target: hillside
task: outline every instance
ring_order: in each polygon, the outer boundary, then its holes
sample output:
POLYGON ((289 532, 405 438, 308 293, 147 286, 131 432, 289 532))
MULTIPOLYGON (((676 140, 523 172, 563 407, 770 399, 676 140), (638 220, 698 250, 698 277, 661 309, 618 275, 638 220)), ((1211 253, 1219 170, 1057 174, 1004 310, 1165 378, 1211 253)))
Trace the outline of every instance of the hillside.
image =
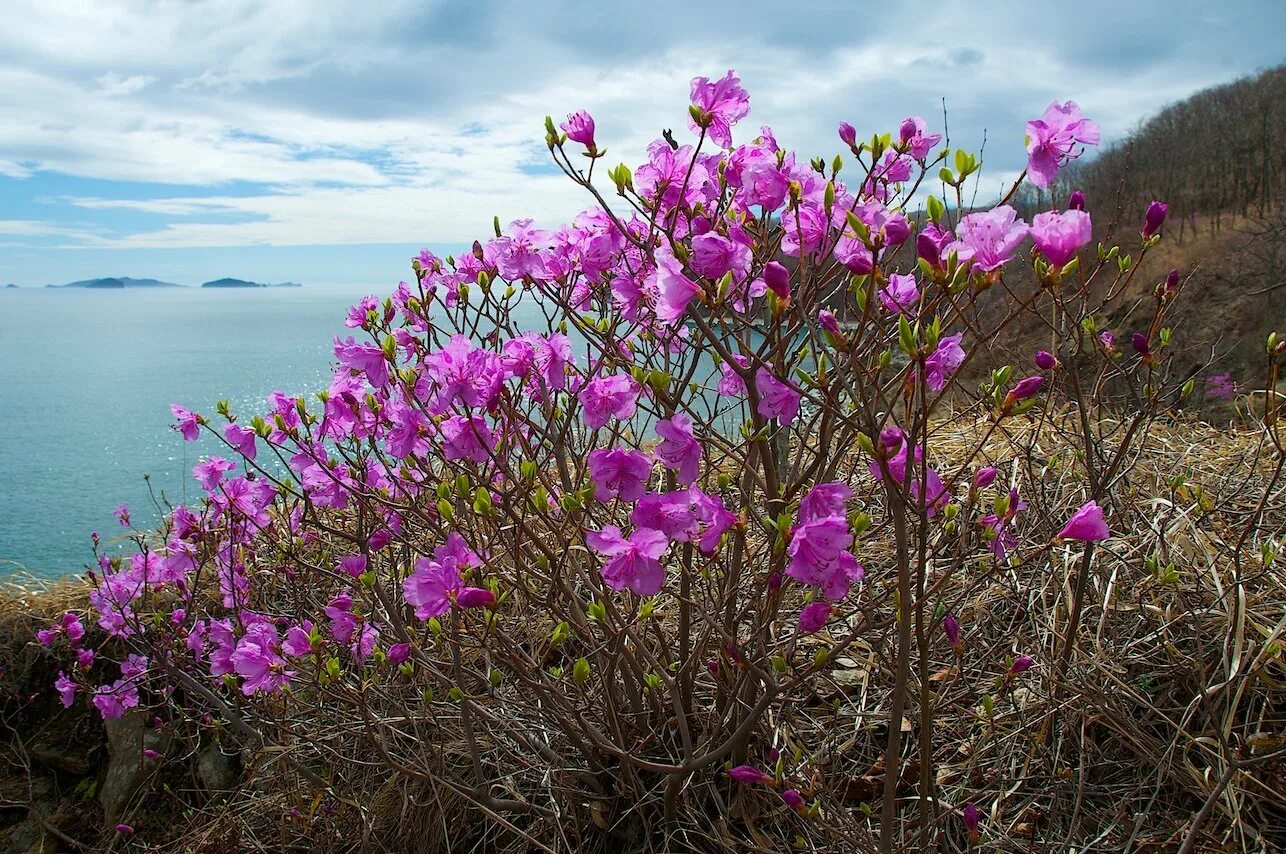
MULTIPOLYGON (((1175 267, 1185 283, 1177 309, 1182 318, 1175 342, 1185 373, 1201 377, 1227 372, 1241 385, 1258 382, 1264 339, 1286 316, 1286 281, 1282 276, 1286 237, 1286 149, 1280 142, 1286 131, 1286 66, 1198 93, 1144 121, 1135 132, 1091 158, 1088 154, 1063 172, 1049 192, 1026 187, 1014 204, 1028 222, 1038 211, 1064 207, 1073 188, 1082 190, 1094 219, 1095 242, 1121 246, 1121 253, 1139 257, 1139 231, 1146 204, 1155 199, 1169 204, 1163 240, 1147 257, 1118 298, 1106 320, 1119 339, 1137 328, 1150 313, 1154 288, 1175 267)), ((1015 330, 1013 343, 1026 352, 1047 333, 1031 321, 1015 330)), ((1030 276, 1030 271, 1014 265, 1008 276, 1030 276)))

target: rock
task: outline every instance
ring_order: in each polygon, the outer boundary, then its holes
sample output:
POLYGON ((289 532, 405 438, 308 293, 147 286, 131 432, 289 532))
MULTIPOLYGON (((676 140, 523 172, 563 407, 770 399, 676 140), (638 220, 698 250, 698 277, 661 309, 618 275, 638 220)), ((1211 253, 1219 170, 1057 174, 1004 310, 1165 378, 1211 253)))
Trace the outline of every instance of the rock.
POLYGON ((29 817, 10 829, 8 839, 3 839, 3 854, 44 854, 48 852, 52 853, 58 850, 56 841, 35 818, 29 817))
POLYGON ((63 771, 82 776, 88 773, 89 767, 88 759, 85 755, 72 753, 62 748, 43 743, 36 743, 31 746, 29 752, 33 759, 50 769, 63 771))
POLYGON ((108 763, 98 795, 108 827, 118 823, 127 804, 155 767, 155 761, 146 757, 143 750, 151 749, 165 756, 174 744, 171 736, 146 726, 140 714, 134 712, 121 717, 105 721, 108 744, 108 763))
POLYGON ((232 754, 225 753, 218 742, 206 746, 198 755, 196 762, 196 774, 203 787, 211 794, 230 791, 240 783, 240 752, 232 754))

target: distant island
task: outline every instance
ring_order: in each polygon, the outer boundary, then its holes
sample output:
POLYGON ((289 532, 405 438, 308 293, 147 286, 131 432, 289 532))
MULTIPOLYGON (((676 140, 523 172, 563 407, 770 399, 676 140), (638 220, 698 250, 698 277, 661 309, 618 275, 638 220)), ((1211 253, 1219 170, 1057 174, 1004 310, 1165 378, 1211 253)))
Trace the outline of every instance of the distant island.
POLYGON ((4 286, 5 289, 17 289, 19 286, 13 283, 9 283, 4 286))
POLYGON ((105 277, 77 281, 61 285, 46 285, 47 288, 108 289, 141 288, 176 288, 184 286, 178 284, 149 278, 143 279, 138 279, 127 277, 105 277))
POLYGON ((206 288, 280 288, 284 287, 295 288, 302 287, 302 284, 293 282, 273 283, 259 283, 251 281, 225 277, 220 279, 205 282, 199 287, 206 288))

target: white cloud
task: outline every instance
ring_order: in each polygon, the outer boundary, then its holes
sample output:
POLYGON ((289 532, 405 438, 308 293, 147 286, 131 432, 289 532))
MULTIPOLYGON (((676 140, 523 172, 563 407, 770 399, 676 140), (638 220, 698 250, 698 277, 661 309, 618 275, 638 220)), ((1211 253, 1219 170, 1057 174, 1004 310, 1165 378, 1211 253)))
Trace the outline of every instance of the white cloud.
POLYGON ((1117 47, 1096 30, 1092 10, 1074 16, 1026 3, 925 3, 879 14, 844 6, 774 25, 742 4, 655 1, 645 9, 588 6, 560 15, 526 4, 457 5, 345 0, 233 0, 196 4, 182 0, 8 1, 0 41, 0 175, 23 180, 41 171, 125 183, 110 200, 94 190, 70 199, 87 216, 143 214, 166 220, 109 237, 69 225, 61 235, 73 244, 132 248, 392 242, 459 242, 486 233, 492 216, 529 216, 549 225, 568 217, 588 201, 569 181, 543 171, 542 118, 583 107, 594 113, 611 161, 638 162, 647 142, 666 126, 683 138, 688 77, 740 67, 755 109, 739 133, 745 139, 767 122, 804 155, 836 152, 835 124, 845 118, 866 132, 891 129, 911 111, 940 124, 942 98, 947 99, 953 143, 977 148, 987 133, 985 197, 1021 165, 1022 120, 1055 98, 1075 98, 1114 138, 1147 113, 1202 86, 1231 76, 1220 53, 1230 43, 1242 54, 1258 29, 1230 0, 1223 16, 1205 15, 1178 36, 1147 31, 1117 47), (202 192, 141 190, 134 183, 200 188, 202 192))

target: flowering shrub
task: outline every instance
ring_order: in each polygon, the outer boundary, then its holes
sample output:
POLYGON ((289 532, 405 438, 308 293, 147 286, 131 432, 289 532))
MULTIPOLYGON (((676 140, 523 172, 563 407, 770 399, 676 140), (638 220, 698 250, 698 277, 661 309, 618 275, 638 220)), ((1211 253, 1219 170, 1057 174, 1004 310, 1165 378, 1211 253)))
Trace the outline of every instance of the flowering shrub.
MULTIPOLYGON (((982 166, 971 153, 950 150, 919 116, 860 142, 852 125, 839 125, 848 156, 806 161, 779 145, 772 129, 741 133, 750 98, 734 73, 692 81, 688 140, 657 139, 640 166, 605 168, 595 121, 583 111, 545 129, 552 160, 594 203, 554 231, 520 219, 456 258, 422 252, 390 298, 367 297, 350 310, 331 385, 311 400, 274 392, 261 415, 172 408, 184 441, 213 434, 228 448, 193 469, 206 498, 171 510, 161 532, 135 534, 136 554, 102 556, 91 574, 93 614, 121 665, 105 684, 75 614, 40 639, 78 651, 56 685, 65 705, 85 693, 106 718, 146 707, 176 733, 216 728, 270 752, 280 766, 363 813, 351 794, 370 770, 461 796, 510 829, 577 814, 586 799, 662 822, 689 808, 727 816, 731 797, 751 798, 810 832, 853 832, 862 815, 833 808, 823 772, 834 734, 791 724, 845 657, 871 650, 889 699, 882 728, 883 774, 871 797, 886 851, 907 833, 936 834, 962 818, 976 839, 980 815, 959 783, 943 798, 935 773, 932 662, 974 656, 995 680, 990 705, 1038 673, 1042 692, 1056 699, 1074 650, 1095 549, 1130 519, 1117 489, 1150 422, 1183 396, 1170 380, 1167 318, 1179 286, 1158 285, 1152 324, 1121 347, 1099 311, 1134 265, 1116 246, 1091 249, 1091 212, 1084 201, 1022 221, 1006 203, 970 211, 960 201, 982 166), (1078 554, 1068 581, 1075 599, 1059 638, 1016 638, 1009 649, 976 649, 945 583, 954 573, 1000 579, 1011 565, 1044 561, 1056 550, 1078 554), (1074 437, 1075 459, 1036 460, 1029 450, 999 460, 986 440, 1020 423, 1074 437), (992 365, 987 354, 1021 312, 1048 318, 1051 344, 1018 367, 992 365), (977 446, 946 449, 934 437, 947 422, 980 424, 977 446), (919 782, 915 830, 898 828, 903 778, 919 782), (1132 412, 1111 432, 1090 425, 1106 405, 1132 412), (1000 323, 982 323, 982 303, 1004 305, 1000 323), (892 547, 865 553, 863 540, 880 534, 892 547), (1015 290, 1012 271, 1026 265, 1032 274, 1015 290), (1056 476, 1060 501, 1038 494, 1056 476)), ((1029 179, 1043 186, 1100 134, 1071 101, 1026 125, 1029 179)), ((1141 221, 1140 254, 1158 242, 1166 206, 1154 205, 1141 221)))

